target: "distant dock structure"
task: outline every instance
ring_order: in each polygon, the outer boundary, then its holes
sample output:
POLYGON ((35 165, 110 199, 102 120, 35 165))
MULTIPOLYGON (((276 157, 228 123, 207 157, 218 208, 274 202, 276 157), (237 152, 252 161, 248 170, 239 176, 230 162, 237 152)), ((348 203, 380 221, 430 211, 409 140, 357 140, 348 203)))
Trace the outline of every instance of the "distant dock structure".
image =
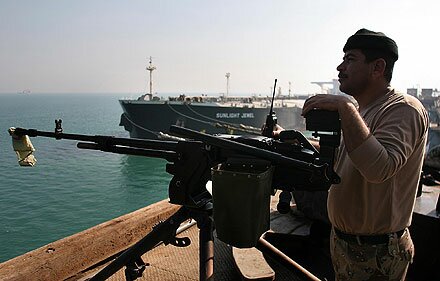
POLYGON ((332 79, 332 81, 318 82, 311 82, 311 84, 315 84, 319 86, 321 89, 321 93, 319 94, 330 94, 339 95, 343 94, 339 89, 339 84, 340 86, 338 79, 332 79))

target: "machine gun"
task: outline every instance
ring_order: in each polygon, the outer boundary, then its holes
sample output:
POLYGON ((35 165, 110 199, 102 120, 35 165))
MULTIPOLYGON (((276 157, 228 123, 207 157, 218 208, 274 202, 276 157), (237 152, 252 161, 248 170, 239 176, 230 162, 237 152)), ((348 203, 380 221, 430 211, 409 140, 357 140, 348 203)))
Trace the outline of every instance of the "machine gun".
MULTIPOLYGON (((221 165, 225 165, 224 171, 235 174, 250 170, 274 171, 269 179, 267 188, 287 190, 327 190, 331 184, 339 183, 340 179, 333 169, 333 160, 336 149, 339 145, 341 128, 337 112, 310 111, 306 116, 306 129, 314 132, 313 135, 320 138, 320 152, 309 149, 311 145, 304 142, 297 144, 280 141, 265 137, 226 136, 222 135, 214 136, 175 126, 170 127, 171 132, 186 139, 181 141, 167 141, 121 138, 109 136, 97 136, 63 133, 60 120, 55 120, 56 126, 54 133, 32 129, 14 128, 13 138, 18 139, 26 136, 33 137, 41 136, 59 139, 68 139, 81 141, 77 144, 77 148, 99 150, 115 153, 161 158, 168 160, 166 171, 174 176, 169 185, 169 202, 182 206, 174 215, 154 228, 150 233, 122 254, 90 280, 104 280, 126 265, 126 280, 133 280, 140 276, 145 269, 145 264, 140 257, 162 241, 177 246, 187 246, 190 242, 188 238, 175 238, 176 232, 181 223, 190 218, 196 219, 200 232, 199 256, 200 260, 200 280, 207 280, 213 276, 213 236, 214 222, 219 236, 224 225, 215 218, 223 212, 218 203, 213 203, 213 197, 206 187, 215 174, 216 168, 222 169, 221 165), (214 204, 214 221, 212 214, 214 204), (240 169, 237 173, 233 169, 240 169)), ((268 218, 266 222, 249 233, 250 237, 245 237, 245 241, 238 239, 238 246, 250 247, 268 227, 268 218)), ((229 244, 234 245, 233 241, 227 240, 229 244)), ((235 188, 240 191, 240 185, 235 188)), ((267 213, 269 207, 267 202, 267 213)))

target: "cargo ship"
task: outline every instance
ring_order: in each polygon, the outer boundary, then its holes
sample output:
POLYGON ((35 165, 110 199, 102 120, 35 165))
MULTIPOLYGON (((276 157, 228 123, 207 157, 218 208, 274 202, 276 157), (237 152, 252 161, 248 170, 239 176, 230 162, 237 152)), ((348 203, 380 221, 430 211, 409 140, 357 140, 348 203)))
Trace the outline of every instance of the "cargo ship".
MULTIPOLYGON (((121 117, 120 126, 124 126, 125 130, 129 132, 131 138, 160 139, 173 138, 169 133, 170 125, 176 125, 211 134, 261 134, 261 129, 269 112, 272 99, 271 95, 229 96, 229 83, 230 73, 226 73, 226 93, 215 96, 201 95, 187 96, 183 94, 177 97, 169 97, 165 99, 153 94, 152 72, 156 69, 150 57, 149 65, 145 68, 150 74, 149 92, 136 99, 120 99, 119 102, 123 110, 121 117)), ((286 129, 305 130, 304 120, 301 115, 302 107, 309 95, 292 95, 289 85, 289 95, 282 95, 281 88, 278 88, 276 96, 273 88, 274 98, 273 108, 279 123, 286 129)), ((325 90, 324 85, 331 84, 337 91, 336 80, 329 82, 312 82, 325 90)))
MULTIPOLYGON (((168 129, 172 125, 185 127, 202 132, 213 134, 218 133, 260 134, 260 130, 266 119, 270 106, 270 98, 250 97, 218 97, 200 96, 188 97, 182 95, 176 99, 170 98, 166 100, 123 100, 119 101, 123 109, 120 125, 127 130, 132 138, 165 138, 170 137, 168 129)), ((300 112, 305 99, 281 99, 277 98, 274 102, 274 110, 280 123, 286 128, 300 130, 304 128, 304 122, 300 112)))

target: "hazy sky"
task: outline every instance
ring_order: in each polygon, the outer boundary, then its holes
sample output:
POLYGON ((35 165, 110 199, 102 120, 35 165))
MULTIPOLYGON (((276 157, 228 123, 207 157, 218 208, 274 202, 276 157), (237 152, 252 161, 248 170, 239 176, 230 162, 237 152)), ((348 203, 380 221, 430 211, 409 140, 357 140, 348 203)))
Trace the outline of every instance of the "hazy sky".
POLYGON ((400 57, 396 64, 392 84, 402 90, 415 86, 426 88, 440 87, 440 56, 438 50, 440 46, 440 1, 436 0, 368 0, 364 1, 346 0, 286 0, 212 1, 206 0, 106 1, 41 1, 0 0, 0 93, 14 93, 28 89, 33 92, 54 93, 118 93, 136 96, 147 89, 147 58, 151 55, 157 69, 154 73, 154 91, 160 93, 218 93, 226 91, 225 72, 231 72, 230 93, 268 93, 276 77, 285 94, 288 89, 288 82, 292 82, 292 92, 300 94, 319 92, 319 87, 309 83, 313 81, 328 81, 337 77, 336 67, 343 57, 342 48, 348 37, 362 27, 383 32, 395 40, 399 47, 400 57))

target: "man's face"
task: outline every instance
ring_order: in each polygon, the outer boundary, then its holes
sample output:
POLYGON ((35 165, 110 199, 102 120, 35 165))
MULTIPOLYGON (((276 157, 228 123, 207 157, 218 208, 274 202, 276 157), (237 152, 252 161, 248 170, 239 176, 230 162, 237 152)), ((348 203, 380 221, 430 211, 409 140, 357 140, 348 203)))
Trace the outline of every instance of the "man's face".
POLYGON ((343 61, 337 68, 340 85, 340 90, 345 93, 355 97, 361 94, 367 87, 370 82, 371 72, 371 65, 365 61, 365 55, 358 49, 353 49, 345 52, 343 59, 343 61))

